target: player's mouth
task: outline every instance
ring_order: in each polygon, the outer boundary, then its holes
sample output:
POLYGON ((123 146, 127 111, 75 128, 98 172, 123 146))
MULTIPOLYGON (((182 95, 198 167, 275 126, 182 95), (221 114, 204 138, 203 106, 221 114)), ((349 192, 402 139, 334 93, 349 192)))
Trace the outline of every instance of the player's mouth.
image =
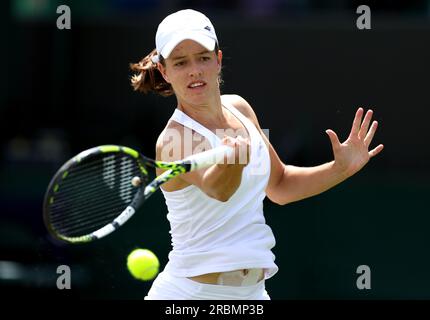
POLYGON ((192 82, 187 86, 189 89, 196 90, 204 88, 206 86, 206 82, 202 81, 194 81, 192 82))

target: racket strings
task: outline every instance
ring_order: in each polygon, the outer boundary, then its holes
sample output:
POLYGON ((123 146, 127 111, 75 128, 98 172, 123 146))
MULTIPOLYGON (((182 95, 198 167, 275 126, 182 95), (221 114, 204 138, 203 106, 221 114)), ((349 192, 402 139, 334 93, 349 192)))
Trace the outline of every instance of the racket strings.
POLYGON ((51 222, 55 229, 59 231, 62 234, 68 236, 75 236, 71 233, 75 231, 80 235, 84 235, 90 233, 111 222, 113 217, 115 217, 120 212, 124 209, 124 205, 116 203, 117 204, 111 204, 103 208, 97 208, 99 210, 91 209, 90 215, 85 215, 87 216, 77 214, 72 218, 67 217, 67 223, 64 223, 64 220, 60 220, 51 222))
MULTIPOLYGON (((119 205, 123 207, 126 203, 120 203, 115 199, 101 199, 105 201, 100 201, 96 203, 89 203, 81 204, 73 207, 74 211, 67 215, 67 220, 64 220, 64 215, 60 214, 52 215, 51 218, 51 222, 54 223, 58 222, 64 224, 62 225, 67 225, 67 223, 74 223, 76 219, 82 221, 86 219, 90 219, 90 218, 95 216, 99 211, 105 212, 106 209, 110 209, 111 212, 115 210, 111 207, 119 205)), ((66 207, 67 211, 70 208, 66 207)))
POLYGON ((115 162, 115 155, 107 155, 109 156, 99 157, 95 157, 91 159, 91 161, 84 162, 77 164, 79 165, 75 167, 74 166, 72 170, 75 172, 82 172, 84 173, 89 171, 93 171, 95 167, 100 167, 104 162, 111 161, 115 162))
MULTIPOLYGON (((101 183, 100 178, 100 170, 93 170, 93 172, 86 172, 83 174, 79 169, 71 173, 72 176, 67 179, 61 184, 59 196, 66 194, 72 194, 76 196, 80 196, 80 194, 85 194, 89 192, 94 192, 102 190, 105 191, 107 186, 111 189, 123 196, 124 195, 129 195, 134 189, 130 183, 132 177, 140 173, 135 169, 135 164, 131 161, 121 163, 120 170, 116 170, 114 165, 108 168, 104 168, 102 174, 104 183, 101 183)), ((71 197, 69 201, 73 202, 75 197, 71 197)), ((129 199, 122 199, 125 201, 131 200, 129 199)), ((67 203, 66 199, 63 204, 63 205, 67 203)), ((52 206, 55 207, 55 202, 52 206)))
POLYGON ((124 206, 123 203, 118 204, 118 201, 108 200, 102 203, 95 205, 93 203, 87 204, 89 203, 79 205, 79 207, 74 207, 74 213, 68 214, 67 216, 67 220, 64 220, 64 216, 60 214, 52 215, 51 220, 52 223, 57 223, 57 222, 63 226, 76 222, 72 219, 76 218, 82 221, 90 218, 95 216, 99 212, 105 212, 106 208, 111 209, 112 207, 117 205, 124 206), (91 215, 87 214, 91 211, 91 215))
MULTIPOLYGON (((85 183, 89 181, 88 175, 92 174, 95 175, 101 174, 100 173, 101 168, 103 168, 103 179, 107 182, 114 182, 117 164, 114 162, 104 162, 98 161, 89 165, 82 165, 86 168, 76 167, 73 171, 73 180, 67 179, 67 183, 61 187, 64 188, 79 186, 81 189, 84 185, 81 180, 86 180, 85 183)), ((125 172, 129 172, 136 168, 136 164, 132 160, 127 158, 123 158, 120 169, 125 172)), ((114 156, 110 156, 110 158, 114 156)))
MULTIPOLYGON (((64 220, 63 210, 69 210, 72 206, 74 211, 67 214, 67 219, 72 219, 76 217, 80 219, 86 216, 90 213, 96 213, 96 210, 101 210, 107 207, 114 205, 119 202, 116 198, 112 197, 107 199, 99 197, 91 200, 79 203, 70 201, 70 200, 65 203, 61 203, 61 201, 58 201, 57 205, 52 207, 51 221, 54 222, 64 220)), ((130 201, 128 202, 121 201, 120 204, 123 205, 130 202, 134 198, 130 197, 130 201)))
POLYGON ((92 205, 88 203, 87 208, 82 208, 82 210, 74 210, 72 216, 62 217, 60 216, 58 220, 51 222, 53 226, 63 234, 67 236, 69 232, 76 231, 81 234, 86 234, 87 231, 82 230, 82 227, 88 227, 88 232, 92 232, 105 225, 111 222, 113 217, 117 215, 126 207, 123 202, 112 201, 102 204, 104 205, 96 204, 92 205), (63 221, 67 218, 66 223, 63 221))
MULTIPOLYGON (((82 193, 89 192, 95 192, 101 189, 106 190, 106 184, 102 184, 96 179, 90 180, 91 176, 89 174, 85 177, 77 177, 74 181, 61 186, 62 193, 67 193, 78 192, 82 193), (87 182, 91 180, 93 182, 87 182)), ((125 196, 130 195, 130 191, 132 191, 134 187, 130 188, 131 179, 126 175, 117 185, 116 190, 120 192, 121 195, 125 196)), ((53 203, 52 205, 53 209, 59 203, 53 203)), ((66 198, 62 204, 63 205, 67 203, 67 199, 66 198)), ((111 185, 107 184, 110 189, 114 187, 111 185)), ((131 173, 131 175, 133 178, 136 174, 131 173)), ((72 198, 68 201, 73 201, 74 199, 72 198)), ((113 180, 115 182, 115 176, 113 180)), ((124 200, 128 201, 129 199, 124 200)))
POLYGON ((97 215, 92 215, 92 219, 90 219, 75 221, 72 223, 63 224, 59 223, 59 227, 62 231, 62 234, 67 235, 67 234, 72 235, 76 233, 83 235, 90 233, 98 229, 94 230, 94 226, 102 225, 101 227, 112 222, 114 219, 123 208, 123 206, 117 206, 115 207, 111 206, 112 209, 117 209, 117 211, 113 211, 109 213, 101 212, 97 215))
POLYGON ((70 169, 67 176, 62 180, 56 193, 54 193, 54 200, 50 208, 50 221, 54 229, 63 235, 73 237, 88 234, 99 229, 112 221, 114 217, 120 214, 132 200, 138 189, 131 184, 131 179, 135 176, 141 176, 141 172, 136 161, 119 153, 92 159, 70 169))
MULTIPOLYGON (((51 208, 55 210, 65 206, 72 205, 76 208, 80 208, 80 206, 84 206, 84 207, 88 204, 86 203, 80 202, 82 203, 76 203, 76 199, 74 198, 70 198, 62 199, 62 201, 57 200, 60 198, 56 198, 55 202, 51 205, 51 208)), ((123 186, 118 188, 119 191, 123 190, 124 193, 122 198, 124 203, 132 199, 132 195, 127 191, 128 187, 127 186, 123 186)), ((102 187, 96 186, 98 187, 93 188, 87 191, 94 192, 101 191, 105 191, 106 187, 102 187)), ((52 215, 52 216, 56 216, 56 215, 55 211, 52 215)))

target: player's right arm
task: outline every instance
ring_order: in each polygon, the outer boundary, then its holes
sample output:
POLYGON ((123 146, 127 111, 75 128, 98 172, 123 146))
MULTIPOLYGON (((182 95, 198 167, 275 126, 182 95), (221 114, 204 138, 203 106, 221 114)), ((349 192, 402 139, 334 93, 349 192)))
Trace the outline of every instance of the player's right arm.
MULTIPOLYGON (((223 143, 236 148, 234 164, 225 163, 219 164, 215 164, 207 168, 198 170, 181 175, 163 184, 162 188, 166 191, 174 191, 182 189, 190 185, 195 185, 210 197, 223 202, 227 201, 235 192, 240 185, 243 169, 247 163, 243 164, 239 164, 239 149, 249 143, 244 139, 227 137, 223 139, 223 143)), ((205 138, 185 127, 171 120, 168 125, 159 136, 156 146, 156 159, 163 161, 173 161, 180 160, 190 155, 204 151, 201 147, 203 145, 207 146, 206 150, 210 149, 210 145, 205 138), (196 139, 186 139, 183 137, 191 137, 192 133, 196 139)), ((161 174, 163 170, 157 169, 157 175, 161 174)))

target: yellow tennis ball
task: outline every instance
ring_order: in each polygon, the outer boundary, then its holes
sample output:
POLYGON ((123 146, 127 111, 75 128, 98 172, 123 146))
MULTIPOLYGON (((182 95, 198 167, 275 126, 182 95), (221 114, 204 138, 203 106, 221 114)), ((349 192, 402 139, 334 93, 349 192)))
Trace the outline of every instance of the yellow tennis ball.
POLYGON ((134 278, 145 281, 151 280, 158 274, 160 265, 157 257, 152 251, 145 249, 135 249, 128 255, 127 260, 127 267, 130 272, 134 278))

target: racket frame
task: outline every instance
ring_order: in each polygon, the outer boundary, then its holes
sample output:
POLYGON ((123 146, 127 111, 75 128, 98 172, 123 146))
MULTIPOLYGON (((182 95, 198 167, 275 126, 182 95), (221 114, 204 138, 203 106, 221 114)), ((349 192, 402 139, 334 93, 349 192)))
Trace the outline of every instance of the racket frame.
POLYGON ((128 147, 116 145, 102 145, 85 150, 69 160, 59 169, 49 183, 44 199, 43 210, 43 216, 45 225, 50 233, 58 239, 70 243, 81 243, 90 242, 106 236, 116 230, 131 218, 142 205, 144 201, 157 191, 162 184, 182 174, 187 172, 204 168, 224 160, 224 156, 231 156, 233 149, 227 146, 224 146, 209 150, 202 153, 190 156, 182 160, 170 162, 157 161, 144 156, 136 150, 128 147), (59 190, 61 182, 66 179, 70 170, 84 161, 89 161, 92 157, 96 157, 107 153, 121 153, 132 158, 137 162, 139 169, 142 174, 140 178, 144 180, 142 185, 138 189, 131 202, 112 222, 97 230, 85 235, 73 237, 62 235, 53 227, 50 220, 49 207, 54 201, 55 193, 59 190), (148 175, 147 166, 167 170, 146 185, 148 175))

